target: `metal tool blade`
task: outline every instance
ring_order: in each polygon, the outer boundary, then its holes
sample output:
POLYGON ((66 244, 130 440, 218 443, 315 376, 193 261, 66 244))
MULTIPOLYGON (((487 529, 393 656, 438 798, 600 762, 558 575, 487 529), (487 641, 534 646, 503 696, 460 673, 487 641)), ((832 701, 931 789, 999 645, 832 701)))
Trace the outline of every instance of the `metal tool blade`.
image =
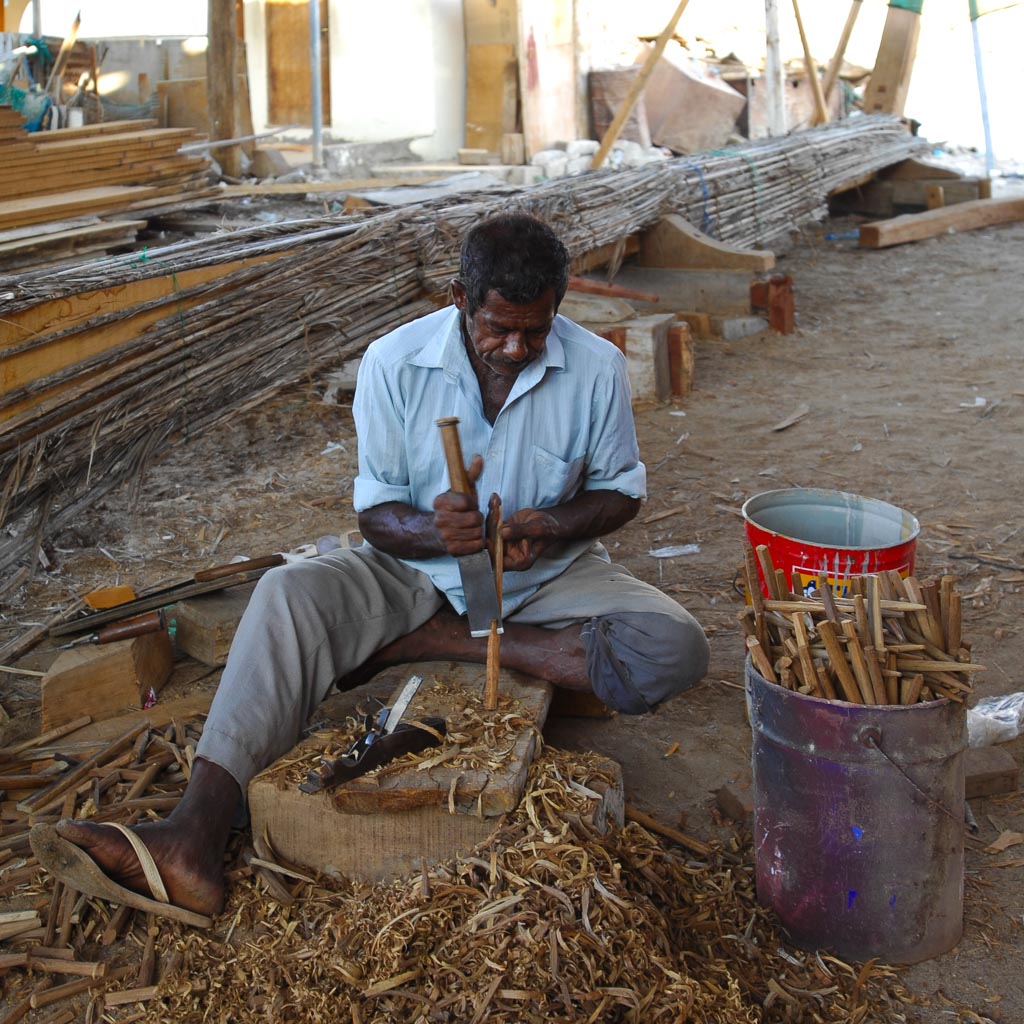
POLYGON ((392 732, 400 721, 423 681, 422 676, 414 675, 407 681, 389 710, 388 715, 381 729, 381 734, 386 735, 392 732))
POLYGON ((494 573, 487 550, 482 550, 474 554, 459 557, 458 561, 464 593, 471 636, 476 637, 489 637, 492 622, 497 621, 499 634, 503 632, 501 621, 501 610, 497 597, 494 573))

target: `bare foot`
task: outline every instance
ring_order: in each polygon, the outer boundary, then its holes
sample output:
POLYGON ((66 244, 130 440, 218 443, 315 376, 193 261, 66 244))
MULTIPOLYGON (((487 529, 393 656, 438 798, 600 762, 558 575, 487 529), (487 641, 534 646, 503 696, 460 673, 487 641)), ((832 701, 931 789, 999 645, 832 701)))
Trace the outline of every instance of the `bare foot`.
MULTIPOLYGON (((166 820, 141 824, 133 828, 154 859, 171 903, 207 916, 215 915, 223 906, 225 891, 223 864, 232 818, 241 796, 239 784, 225 769, 203 758, 196 758, 185 796, 166 820)), ((61 837, 84 850, 108 876, 121 885, 143 895, 153 896, 137 857, 127 838, 118 831, 100 824, 65 819, 57 824, 56 830, 61 837)))
MULTIPOLYGON (((584 649, 578 624, 555 630, 506 621, 500 645, 501 664, 570 690, 591 692, 592 688, 586 670, 584 649)), ((364 665, 338 682, 339 689, 349 689, 366 681, 383 668, 396 664, 432 660, 460 661, 483 664, 486 660, 487 638, 472 638, 465 620, 445 607, 419 628, 382 648, 364 665)))
MULTIPOLYGON (((196 850, 192 836, 185 835, 180 827, 169 820, 145 823, 133 829, 149 850, 156 863, 171 903, 207 916, 215 915, 223 906, 225 889, 221 851, 213 864, 205 851, 196 850)), ((67 819, 57 823, 56 830, 60 836, 87 852, 106 874, 120 885, 146 896, 153 896, 137 857, 128 840, 119 832, 103 825, 67 819)))

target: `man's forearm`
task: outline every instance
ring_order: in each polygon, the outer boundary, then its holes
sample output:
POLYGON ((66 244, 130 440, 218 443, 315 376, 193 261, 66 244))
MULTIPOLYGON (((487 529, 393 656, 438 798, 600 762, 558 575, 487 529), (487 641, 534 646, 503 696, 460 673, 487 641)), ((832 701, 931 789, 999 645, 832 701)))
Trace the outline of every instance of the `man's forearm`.
POLYGON ((427 559, 446 554, 445 546, 435 525, 434 513, 421 511, 401 502, 388 502, 368 509, 358 514, 359 529, 365 539, 375 548, 398 558, 427 559))
POLYGON ((614 490, 594 490, 582 492, 564 504, 539 511, 550 517, 553 523, 552 540, 567 541, 597 538, 612 533, 633 519, 641 508, 641 500, 614 490))

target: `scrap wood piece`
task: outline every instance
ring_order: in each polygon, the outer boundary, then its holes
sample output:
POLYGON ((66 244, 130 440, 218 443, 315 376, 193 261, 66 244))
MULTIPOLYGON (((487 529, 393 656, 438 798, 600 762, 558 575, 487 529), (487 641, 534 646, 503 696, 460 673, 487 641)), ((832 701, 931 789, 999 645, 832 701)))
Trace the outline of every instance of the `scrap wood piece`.
POLYGON ((776 424, 770 429, 774 432, 778 432, 786 429, 804 419, 811 412, 810 405, 803 403, 788 416, 776 424))
POLYGON ((950 231, 959 232, 1017 222, 1024 220, 1024 198, 1009 198, 997 200, 982 199, 912 214, 907 214, 887 220, 863 224, 859 230, 859 245, 863 248, 882 248, 933 237, 950 231))

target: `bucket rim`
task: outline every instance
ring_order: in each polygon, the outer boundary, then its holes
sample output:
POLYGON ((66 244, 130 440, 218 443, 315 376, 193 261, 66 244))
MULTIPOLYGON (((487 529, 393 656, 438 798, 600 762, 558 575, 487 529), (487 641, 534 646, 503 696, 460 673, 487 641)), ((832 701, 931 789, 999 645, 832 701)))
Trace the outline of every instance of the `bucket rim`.
MULTIPOLYGON (((821 498, 837 498, 836 507, 849 505, 853 501, 865 506, 873 506, 890 510, 910 527, 908 535, 895 543, 871 546, 872 551, 887 551, 914 543, 920 534, 921 524, 915 515, 902 507, 886 501, 836 489, 818 488, 780 488, 758 493, 748 498, 741 507, 741 514, 744 521, 764 533, 798 544, 812 544, 816 547, 826 547, 830 550, 841 551, 863 551, 863 546, 832 543, 822 545, 764 526, 752 517, 753 504, 773 497, 811 495, 821 498)), ((791 501, 781 504, 797 504, 791 501)))

